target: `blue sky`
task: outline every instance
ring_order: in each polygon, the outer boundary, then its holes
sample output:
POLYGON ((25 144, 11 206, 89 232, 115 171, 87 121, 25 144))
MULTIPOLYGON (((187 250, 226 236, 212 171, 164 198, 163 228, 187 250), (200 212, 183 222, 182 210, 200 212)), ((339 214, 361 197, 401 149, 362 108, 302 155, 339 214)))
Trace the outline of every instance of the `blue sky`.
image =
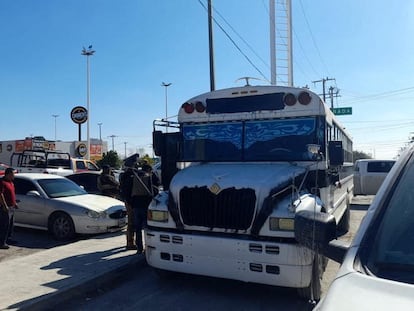
MULTIPOLYGON (((92 44, 96 54, 90 58, 90 137, 99 138, 99 122, 103 139, 112 147, 111 135, 115 135, 114 146, 120 155, 133 153, 143 149, 151 155, 152 131, 152 120, 165 116, 165 88, 161 86, 162 82, 173 83, 168 89, 168 115, 175 115, 184 101, 210 89, 208 49, 207 13, 201 3, 207 5, 207 0, 41 0, 0 0, 0 101, 2 112, 0 127, 0 140, 22 139, 28 136, 43 136, 52 141, 55 137, 55 118, 51 115, 60 115, 56 119, 56 136, 58 140, 70 141, 78 139, 78 127, 70 118, 70 110, 76 106, 86 106, 86 57, 81 55, 82 47, 92 44)), ((334 102, 335 107, 353 107, 353 115, 338 117, 354 138, 354 149, 373 154, 377 158, 392 158, 407 142, 414 129, 414 43, 412 39, 414 27, 414 1, 351 1, 293 0, 293 77, 295 86, 308 86, 317 93, 322 93, 322 85, 313 81, 328 77, 336 80, 327 82, 326 86, 338 87, 340 96, 334 102)), ((237 79, 244 76, 262 78, 262 73, 270 80, 268 0, 212 0, 217 20, 255 66, 251 65, 218 27, 214 27, 216 89, 243 85, 237 79)), ((86 140, 86 123, 82 128, 82 138, 86 140)))

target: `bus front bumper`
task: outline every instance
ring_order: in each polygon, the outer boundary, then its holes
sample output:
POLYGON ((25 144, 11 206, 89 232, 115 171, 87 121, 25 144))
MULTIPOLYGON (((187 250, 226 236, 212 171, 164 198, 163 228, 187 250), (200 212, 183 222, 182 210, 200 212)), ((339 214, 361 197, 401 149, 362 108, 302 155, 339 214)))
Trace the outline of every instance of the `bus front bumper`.
POLYGON ((145 233, 146 257, 148 264, 155 268, 192 274, 201 275, 279 286, 298 288, 307 287, 310 283, 312 271, 313 252, 296 244, 280 243, 232 238, 201 235, 178 234, 167 232, 162 232, 146 229, 145 233))

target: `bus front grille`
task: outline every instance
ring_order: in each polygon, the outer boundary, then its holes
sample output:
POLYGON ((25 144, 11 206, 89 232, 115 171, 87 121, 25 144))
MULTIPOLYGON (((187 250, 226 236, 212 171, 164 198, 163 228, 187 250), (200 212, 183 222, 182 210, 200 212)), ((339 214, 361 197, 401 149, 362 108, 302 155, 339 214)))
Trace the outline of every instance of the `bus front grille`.
POLYGON ((184 224, 192 226, 202 226, 212 228, 219 228, 237 230, 247 230, 250 226, 253 220, 256 201, 255 191, 252 189, 241 189, 229 188, 221 190, 218 194, 214 194, 206 187, 196 187, 192 188, 184 187, 180 192, 180 211, 184 224))

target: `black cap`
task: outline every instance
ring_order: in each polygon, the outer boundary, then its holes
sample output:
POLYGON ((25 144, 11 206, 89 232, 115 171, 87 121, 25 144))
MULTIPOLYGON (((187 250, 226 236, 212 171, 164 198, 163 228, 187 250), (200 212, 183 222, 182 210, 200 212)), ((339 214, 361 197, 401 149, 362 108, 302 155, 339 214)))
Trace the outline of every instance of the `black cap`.
POLYGON ((124 166, 127 167, 134 167, 134 166, 137 162, 139 158, 139 154, 137 153, 134 154, 130 156, 125 159, 124 160, 124 166))

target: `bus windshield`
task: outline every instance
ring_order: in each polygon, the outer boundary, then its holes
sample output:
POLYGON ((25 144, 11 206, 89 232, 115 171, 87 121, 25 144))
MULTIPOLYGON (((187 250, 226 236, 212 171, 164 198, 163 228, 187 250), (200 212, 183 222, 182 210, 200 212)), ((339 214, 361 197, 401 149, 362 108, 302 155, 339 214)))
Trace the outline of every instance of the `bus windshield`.
POLYGON ((318 122, 318 118, 314 117, 308 117, 304 118, 281 119, 275 120, 260 120, 237 122, 216 123, 202 124, 187 124, 183 125, 183 161, 308 161, 314 159, 314 155, 308 152, 308 145, 319 145, 322 152, 324 149, 324 131, 323 126, 324 122, 318 122))

